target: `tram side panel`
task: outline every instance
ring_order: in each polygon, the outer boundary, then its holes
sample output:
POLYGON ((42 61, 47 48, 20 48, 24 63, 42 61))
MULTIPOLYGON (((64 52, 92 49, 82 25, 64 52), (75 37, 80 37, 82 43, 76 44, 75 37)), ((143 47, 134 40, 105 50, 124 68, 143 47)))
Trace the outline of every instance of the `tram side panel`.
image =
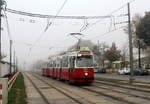
POLYGON ((61 74, 61 78, 64 80, 69 80, 69 72, 68 74, 69 70, 68 68, 62 68, 61 74))
POLYGON ((62 80, 61 79, 62 68, 59 68, 58 75, 58 79, 62 80))

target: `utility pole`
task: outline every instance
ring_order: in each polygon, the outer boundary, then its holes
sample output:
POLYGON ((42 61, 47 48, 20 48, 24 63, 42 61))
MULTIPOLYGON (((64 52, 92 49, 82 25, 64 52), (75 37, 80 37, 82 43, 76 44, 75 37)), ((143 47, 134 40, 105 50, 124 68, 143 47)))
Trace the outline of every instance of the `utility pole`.
POLYGON ((130 3, 127 4, 128 8, 128 26, 129 40, 129 47, 130 61, 130 68, 131 72, 129 80, 129 81, 132 85, 133 80, 134 82, 133 74, 134 76, 133 69, 133 53, 132 40, 132 36, 131 27, 130 14, 130 3))
POLYGON ((18 72, 18 58, 16 56, 16 72, 18 72))
POLYGON ((10 74, 12 74, 12 40, 10 40, 10 74))
POLYGON ((140 51, 141 47, 141 43, 139 39, 138 42, 138 49, 139 53, 138 51, 139 57, 139 61, 138 59, 139 63, 138 61, 139 65, 139 68, 141 68, 141 49, 140 51))
POLYGON ((14 72, 16 72, 16 63, 15 60, 16 62, 15 57, 15 50, 14 52, 14 72))
POLYGON ((101 60, 101 56, 100 53, 101 55, 100 49, 100 45, 99 40, 97 44, 98 48, 98 52, 99 56, 98 61, 99 69, 100 67, 101 63, 100 65, 101 60))
POLYGON ((2 0, 0 0, 0 71, 1 69, 1 61, 2 57, 1 46, 1 29, 2 31, 1 23, 1 19, 2 15, 1 12, 3 3, 2 0))

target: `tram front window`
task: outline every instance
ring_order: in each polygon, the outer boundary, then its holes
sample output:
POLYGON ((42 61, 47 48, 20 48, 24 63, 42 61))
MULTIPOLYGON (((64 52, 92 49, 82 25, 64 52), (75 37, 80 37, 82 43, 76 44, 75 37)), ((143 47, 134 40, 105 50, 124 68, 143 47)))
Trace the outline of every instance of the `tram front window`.
POLYGON ((77 57, 76 63, 77 67, 93 67, 93 57, 90 55, 83 55, 85 56, 77 57))

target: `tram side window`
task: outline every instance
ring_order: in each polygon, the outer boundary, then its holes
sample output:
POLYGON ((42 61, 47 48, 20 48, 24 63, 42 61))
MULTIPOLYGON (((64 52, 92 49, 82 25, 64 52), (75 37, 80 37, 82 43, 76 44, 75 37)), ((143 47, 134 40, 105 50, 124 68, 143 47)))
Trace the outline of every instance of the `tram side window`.
POLYGON ((51 63, 47 63, 47 67, 49 67, 49 64, 51 63))
POLYGON ((53 63, 51 61, 50 66, 51 67, 53 67, 53 63))
POLYGON ((48 65, 48 67, 52 67, 52 62, 49 62, 48 65))
POLYGON ((59 67, 58 63, 56 63, 56 68, 59 67))
POLYGON ((68 57, 63 57, 62 62, 62 67, 68 67, 68 57))
POLYGON ((56 63, 56 67, 60 67, 60 60, 57 60, 56 63))
POLYGON ((54 61, 53 63, 53 67, 55 68, 56 67, 56 63, 54 61))
POLYGON ((52 62, 52 67, 54 67, 54 62, 52 62))
POLYGON ((59 68, 60 66, 61 68, 61 61, 59 59, 57 63, 59 68))

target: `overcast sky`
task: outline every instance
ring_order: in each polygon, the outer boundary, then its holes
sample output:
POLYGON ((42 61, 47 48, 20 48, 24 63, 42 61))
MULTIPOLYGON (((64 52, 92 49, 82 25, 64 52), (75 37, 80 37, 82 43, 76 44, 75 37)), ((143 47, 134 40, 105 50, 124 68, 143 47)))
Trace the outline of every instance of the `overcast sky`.
MULTIPOLYGON (((43 19, 30 17, 7 13, 10 30, 11 35, 14 42, 15 50, 20 62, 23 63, 25 60, 27 64, 29 64, 39 59, 46 59, 49 55, 59 53, 60 51, 64 51, 69 47, 77 42, 77 39, 67 35, 72 32, 80 32, 80 29, 83 27, 85 20, 55 19, 52 24, 47 31, 43 33, 47 23, 47 19, 43 19), (37 42, 35 47, 30 50, 30 45, 22 43, 22 42, 33 44, 42 33, 41 39, 37 42), (30 23, 31 20, 35 21, 35 23, 30 23)), ((114 41, 118 47, 122 48, 121 47, 128 42, 128 38, 126 34, 125 35, 122 29, 118 30, 105 35, 103 34, 116 28, 117 29, 123 26, 125 26, 128 24, 114 25, 114 20, 116 24, 117 23, 126 21, 128 17, 117 17, 121 14, 127 14, 127 5, 125 7, 116 12, 112 14, 115 17, 113 18, 104 19, 94 25, 91 25, 99 20, 97 19, 91 20, 87 20, 87 22, 90 26, 80 33, 84 35, 83 39, 90 39, 93 43, 97 44, 97 41, 101 42, 105 42, 110 45, 114 41)), ((117 9, 128 2, 130 0, 68 0, 64 7, 58 15, 75 16, 104 16, 109 14, 113 11, 117 9)), ((6 0, 7 4, 7 7, 13 9, 21 11, 34 13, 52 15, 56 15, 56 14, 64 2, 66 0, 6 0)), ((150 11, 150 0, 136 0, 131 3, 131 14, 132 18, 136 13, 138 13, 143 16, 145 11, 150 11)), ((3 18, 2 25, 4 29, 2 32, 2 51, 9 55, 9 44, 7 32, 6 23, 3 18)), ((8 57, 6 60, 10 59, 8 57)))

